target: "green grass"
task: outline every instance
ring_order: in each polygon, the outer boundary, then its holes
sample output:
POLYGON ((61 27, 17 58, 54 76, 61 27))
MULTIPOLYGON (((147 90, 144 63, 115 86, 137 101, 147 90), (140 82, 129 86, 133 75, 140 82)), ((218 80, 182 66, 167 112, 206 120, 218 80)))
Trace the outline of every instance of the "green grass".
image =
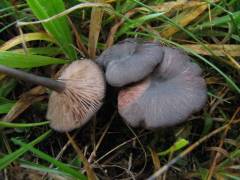
MULTIPOLYGON (((73 47, 73 39, 71 33, 69 24, 66 15, 55 20, 46 23, 42 23, 46 31, 49 32, 58 43, 59 45, 63 50, 66 54, 67 57, 71 59, 76 59, 76 53, 74 48, 73 47)), ((44 0, 39 1, 37 0, 27 0, 27 3, 31 9, 34 15, 39 19, 44 19, 48 18, 65 10, 64 3, 62 0, 50 0, 52 1, 44 0)))
POLYGON ((50 57, 37 55, 33 55, 29 54, 29 55, 17 53, 15 52, 3 51, 1 52, 0 53, 0 60, 1 64, 9 67, 18 68, 31 68, 49 65, 54 64, 64 64, 68 62, 69 61, 57 58, 50 57))
POLYGON ((240 5, 238 0, 231 0, 219 1, 205 0, 205 6, 202 11, 197 1, 191 1, 184 3, 174 1, 170 4, 165 0, 158 0, 140 1, 136 0, 106 1, 109 5, 95 4, 91 2, 101 3, 101 0, 92 1, 72 0, 21 0, 17 1, 3 0, 0 4, 0 63, 9 67, 26 69, 30 72, 49 77, 53 77, 60 68, 73 60, 98 56, 104 49, 123 39, 130 37, 136 37, 148 40, 156 40, 165 45, 180 48, 187 52, 203 69, 203 75, 208 85, 208 102, 202 111, 189 117, 190 121, 172 128, 163 129, 156 131, 148 131, 141 128, 133 129, 125 124, 121 118, 116 113, 116 97, 114 91, 109 89, 104 105, 97 115, 95 119, 80 129, 70 133, 73 142, 63 133, 53 132, 50 128, 45 116, 47 108, 48 91, 35 89, 30 84, 10 78, 0 74, 0 111, 1 119, 11 116, 11 121, 0 121, 0 131, 1 135, 0 146, 0 177, 11 179, 15 174, 14 168, 19 168, 19 178, 25 175, 33 175, 49 179, 60 176, 71 179, 94 179, 94 175, 101 179, 115 179, 128 178, 145 179, 167 167, 160 176, 166 179, 181 179, 186 177, 190 179, 239 179, 240 143, 239 126, 240 110, 239 106, 240 92, 240 5), (99 18, 92 18, 92 6, 96 10, 100 5, 104 13, 100 25, 100 30, 93 29, 95 20, 99 18), (220 51, 212 48, 208 44, 223 46, 234 45, 238 46, 239 52, 234 55, 224 50, 220 51), (201 46, 209 55, 205 57, 199 49, 187 48, 188 43, 201 46), (96 36, 90 38, 89 31, 96 36))

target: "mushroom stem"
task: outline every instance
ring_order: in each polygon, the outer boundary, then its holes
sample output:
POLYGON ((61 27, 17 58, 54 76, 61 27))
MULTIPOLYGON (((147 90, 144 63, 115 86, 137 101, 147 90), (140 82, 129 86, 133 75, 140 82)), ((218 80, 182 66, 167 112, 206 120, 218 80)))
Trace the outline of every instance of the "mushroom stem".
POLYGON ((33 83, 34 84, 41 85, 57 92, 62 92, 65 88, 65 83, 59 81, 44 77, 39 76, 22 71, 15 69, 7 67, 3 65, 0 65, 0 72, 8 75, 17 79, 18 79, 33 83))

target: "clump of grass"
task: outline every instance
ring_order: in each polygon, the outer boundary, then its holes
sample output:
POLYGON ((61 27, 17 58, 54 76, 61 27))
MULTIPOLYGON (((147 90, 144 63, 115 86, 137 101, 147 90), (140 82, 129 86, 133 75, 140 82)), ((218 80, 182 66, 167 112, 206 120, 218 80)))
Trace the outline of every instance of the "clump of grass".
POLYGON ((55 75, 62 65, 83 57, 94 58, 100 54, 104 49, 127 37, 137 37, 149 40, 159 41, 166 45, 181 48, 188 52, 193 58, 195 62, 200 64, 204 71, 204 76, 208 85, 208 102, 202 111, 190 117, 190 121, 170 129, 163 129, 154 132, 141 129, 133 129, 125 124, 116 112, 116 95, 115 90, 109 87, 105 104, 93 120, 82 128, 67 134, 61 134, 50 130, 45 118, 47 106, 48 91, 41 87, 33 87, 28 84, 14 80, 2 74, 0 76, 1 83, 0 90, 0 111, 1 115, 0 130, 1 135, 0 164, 0 177, 9 179, 40 178, 52 178, 59 179, 62 175, 66 178, 83 179, 87 178, 92 179, 115 179, 130 178, 142 179, 159 177, 166 179, 196 178, 201 179, 238 179, 239 175, 240 148, 239 126, 240 110, 239 106, 240 90, 239 66, 240 46, 240 7, 237 0, 186 1, 178 1, 152 0, 148 1, 128 0, 117 1, 113 0, 96 0, 92 2, 77 0, 66 1, 60 0, 31 0, 14 2, 5 0, 0 2, 0 63, 11 67, 22 68, 33 73, 51 76, 55 75))

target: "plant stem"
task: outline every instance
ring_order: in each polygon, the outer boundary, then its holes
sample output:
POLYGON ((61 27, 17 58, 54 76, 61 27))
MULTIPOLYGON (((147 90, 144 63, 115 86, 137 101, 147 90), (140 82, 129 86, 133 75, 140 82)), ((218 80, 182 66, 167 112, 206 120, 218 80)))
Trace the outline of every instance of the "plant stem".
POLYGON ((19 70, 12 68, 7 67, 3 65, 0 65, 0 72, 8 75, 17 79, 18 79, 33 83, 34 84, 41 85, 50 89, 58 92, 62 92, 65 88, 65 83, 59 81, 44 77, 39 76, 32 74, 19 70))

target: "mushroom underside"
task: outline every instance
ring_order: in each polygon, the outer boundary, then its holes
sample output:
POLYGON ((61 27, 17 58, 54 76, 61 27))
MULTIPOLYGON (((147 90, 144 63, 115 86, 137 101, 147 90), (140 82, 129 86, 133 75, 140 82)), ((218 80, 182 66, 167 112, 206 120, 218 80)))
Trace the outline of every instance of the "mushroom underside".
POLYGON ((165 127, 175 125, 180 123, 187 119, 191 114, 200 110, 204 105, 206 101, 206 87, 203 78, 195 76, 192 76, 188 75, 180 77, 176 77, 170 80, 157 82, 149 80, 150 81, 143 81, 139 83, 133 85, 120 91, 118 98, 118 110, 120 114, 126 122, 135 127, 142 126, 148 129, 155 129, 161 127, 165 127))
POLYGON ((58 93, 59 92, 54 92, 50 95, 48 109, 47 113, 47 117, 50 121, 50 126, 54 129, 61 132, 68 131, 78 128, 82 126, 87 123, 92 116, 99 110, 103 102, 103 99, 105 95, 105 81, 104 76, 99 66, 90 60, 82 60, 78 61, 75 61, 67 67, 57 80, 65 82, 65 91, 58 93))

